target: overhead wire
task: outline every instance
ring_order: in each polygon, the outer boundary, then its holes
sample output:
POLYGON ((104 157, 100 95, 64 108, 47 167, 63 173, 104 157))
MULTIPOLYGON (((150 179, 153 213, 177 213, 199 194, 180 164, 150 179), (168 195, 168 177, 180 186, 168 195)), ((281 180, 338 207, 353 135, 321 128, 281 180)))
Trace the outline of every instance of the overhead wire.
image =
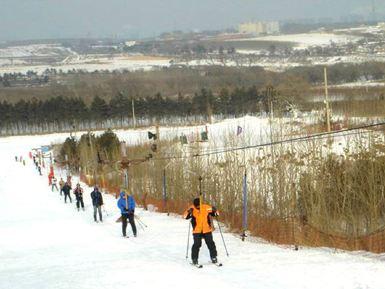
POLYGON ((380 126, 385 125, 385 122, 381 122, 377 123, 371 124, 334 131, 319 133, 308 136, 304 136, 288 139, 259 144, 228 148, 219 148, 218 150, 214 151, 199 153, 194 153, 187 155, 178 156, 172 155, 168 156, 151 158, 150 160, 155 161, 161 160, 184 159, 202 157, 221 154, 225 153, 257 148, 263 148, 261 147, 271 146, 288 143, 299 142, 309 140, 315 140, 327 138, 334 135, 346 136, 351 135, 356 135, 360 133, 368 133, 371 131, 362 132, 360 130, 368 129, 380 126), (353 132, 355 131, 359 131, 361 132, 353 132))

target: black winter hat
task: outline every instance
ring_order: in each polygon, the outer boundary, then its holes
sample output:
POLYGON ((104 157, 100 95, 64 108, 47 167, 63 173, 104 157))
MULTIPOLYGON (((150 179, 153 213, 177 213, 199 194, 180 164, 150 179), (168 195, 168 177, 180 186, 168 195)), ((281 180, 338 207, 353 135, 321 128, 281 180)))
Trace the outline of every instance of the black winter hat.
POLYGON ((199 207, 200 205, 200 198, 196 198, 193 200, 193 204, 195 207, 199 207))

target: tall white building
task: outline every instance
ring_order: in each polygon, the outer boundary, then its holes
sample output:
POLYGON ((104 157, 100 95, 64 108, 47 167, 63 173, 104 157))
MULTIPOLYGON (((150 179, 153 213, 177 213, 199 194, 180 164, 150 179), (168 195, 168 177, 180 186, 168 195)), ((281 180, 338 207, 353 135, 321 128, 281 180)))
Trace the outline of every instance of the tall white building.
POLYGON ((280 28, 279 23, 278 21, 260 21, 256 22, 250 22, 242 23, 240 24, 238 29, 240 33, 251 34, 255 35, 266 34, 275 34, 280 32, 280 28))

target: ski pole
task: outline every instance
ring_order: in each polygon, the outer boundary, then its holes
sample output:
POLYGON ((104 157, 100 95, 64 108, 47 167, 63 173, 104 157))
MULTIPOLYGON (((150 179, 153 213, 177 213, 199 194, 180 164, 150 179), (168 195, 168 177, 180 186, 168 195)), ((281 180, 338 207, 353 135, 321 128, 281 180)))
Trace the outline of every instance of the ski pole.
POLYGON ((141 223, 144 227, 148 227, 147 226, 136 214, 135 216, 138 221, 138 223, 141 223))
POLYGON ((137 218, 138 222, 138 224, 141 228, 144 232, 145 231, 144 226, 143 227, 142 222, 141 224, 137 218))
POLYGON ((190 222, 188 222, 188 237, 187 242, 186 255, 186 259, 188 259, 189 245, 189 241, 190 237, 189 239, 190 235, 190 222))
POLYGON ((103 206, 103 210, 107 216, 109 216, 108 212, 106 210, 104 204, 103 206))
POLYGON ((229 257, 229 255, 226 245, 223 235, 220 224, 217 218, 216 218, 218 226, 220 233, 223 243, 227 256, 229 257))
POLYGON ((134 215, 134 218, 138 221, 138 225, 140 226, 143 231, 145 231, 143 224, 144 226, 144 224, 139 218, 137 215, 134 215))

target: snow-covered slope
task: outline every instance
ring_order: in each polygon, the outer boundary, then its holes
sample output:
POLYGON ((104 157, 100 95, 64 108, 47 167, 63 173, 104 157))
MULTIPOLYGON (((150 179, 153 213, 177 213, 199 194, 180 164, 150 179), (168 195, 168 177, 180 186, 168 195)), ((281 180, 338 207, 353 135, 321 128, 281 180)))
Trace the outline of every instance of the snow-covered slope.
MULTIPOLYGON (((201 269, 190 266, 185 258, 188 227, 188 222, 177 216, 167 216, 163 214, 138 210, 137 214, 148 227, 144 231, 139 228, 138 238, 122 239, 120 224, 114 222, 119 215, 115 198, 105 195, 106 204, 105 221, 101 223, 93 223, 89 194, 91 189, 86 188, 85 193, 86 212, 77 212, 74 203, 65 204, 57 192, 51 192, 47 184, 47 177, 38 175, 29 159, 26 166, 14 160, 15 155, 26 157, 29 149, 54 140, 57 136, 48 136, 14 137, 0 139, 0 289, 51 289, 72 288, 77 289, 162 288, 260 288, 294 288, 385 288, 385 267, 380 255, 339 252, 329 249, 317 249, 301 248, 298 252, 289 247, 278 246, 258 241, 249 241, 243 242, 237 237, 228 233, 224 235, 231 257, 226 257, 219 233, 215 231, 214 236, 219 253, 219 258, 225 264, 221 269, 210 264, 201 269)), ((208 264, 209 259, 207 249, 204 244, 201 249, 200 260, 202 264, 208 264)))

